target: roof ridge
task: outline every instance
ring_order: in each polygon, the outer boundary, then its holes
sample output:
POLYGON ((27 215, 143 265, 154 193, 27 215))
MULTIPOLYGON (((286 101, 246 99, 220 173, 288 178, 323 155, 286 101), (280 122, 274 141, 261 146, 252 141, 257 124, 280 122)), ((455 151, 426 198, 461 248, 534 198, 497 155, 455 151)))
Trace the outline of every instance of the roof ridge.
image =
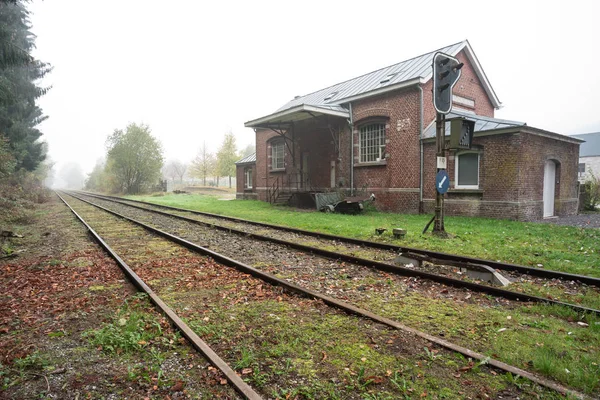
MULTIPOLYGON (((289 101, 299 100, 302 98, 322 91, 348 82, 377 72, 391 67, 396 65, 410 61, 424 56, 428 54, 436 52, 444 48, 454 46, 460 43, 465 43, 469 42, 465 39, 455 43, 441 47, 431 51, 422 53, 422 54, 394 63, 381 68, 376 69, 348 79, 326 87, 305 94, 291 100, 289 101)), ((336 104, 333 101, 332 104, 336 104)))

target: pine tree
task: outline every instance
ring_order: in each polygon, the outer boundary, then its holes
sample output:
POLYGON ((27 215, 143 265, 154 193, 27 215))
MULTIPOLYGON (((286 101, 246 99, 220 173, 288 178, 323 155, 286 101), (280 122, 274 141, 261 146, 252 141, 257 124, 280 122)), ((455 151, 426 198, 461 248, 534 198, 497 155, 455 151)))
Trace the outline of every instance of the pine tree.
POLYGON ((36 100, 50 89, 37 86, 36 81, 51 71, 51 67, 47 64, 34 59, 30 54, 35 45, 35 37, 30 31, 29 14, 22 1, 11 1, 1 0, 0 5, 0 138, 6 138, 8 145, 8 150, 14 161, 14 170, 23 169, 33 172, 39 164, 44 160, 46 152, 43 142, 39 141, 42 134, 36 127, 46 118, 36 104, 36 100))

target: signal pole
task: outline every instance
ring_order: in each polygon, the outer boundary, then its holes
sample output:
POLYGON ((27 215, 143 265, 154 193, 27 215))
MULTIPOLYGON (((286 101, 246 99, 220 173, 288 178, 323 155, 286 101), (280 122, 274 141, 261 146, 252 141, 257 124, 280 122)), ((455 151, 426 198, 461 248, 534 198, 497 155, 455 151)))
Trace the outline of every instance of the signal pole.
MULTIPOLYGON (((445 236, 444 217, 444 201, 443 197, 449 187, 449 177, 446 171, 447 164, 445 150, 445 115, 452 111, 452 91, 454 86, 461 76, 461 68, 464 66, 457 59, 444 53, 439 52, 434 54, 433 58, 432 67, 433 83, 432 87, 433 93, 433 102, 436 113, 436 183, 435 181, 436 191, 435 214, 433 219, 434 223, 433 233, 441 236, 445 236)), ((429 223, 424 230, 426 231, 429 225, 429 223)))
MULTIPOLYGON (((445 159, 445 115, 441 113, 436 113, 436 149, 437 160, 440 156, 445 159)), ((444 193, 441 193, 438 187, 436 187, 436 193, 435 212, 433 232, 436 233, 440 233, 445 232, 443 215, 444 193)), ((443 170, 437 162, 436 175, 443 170)))

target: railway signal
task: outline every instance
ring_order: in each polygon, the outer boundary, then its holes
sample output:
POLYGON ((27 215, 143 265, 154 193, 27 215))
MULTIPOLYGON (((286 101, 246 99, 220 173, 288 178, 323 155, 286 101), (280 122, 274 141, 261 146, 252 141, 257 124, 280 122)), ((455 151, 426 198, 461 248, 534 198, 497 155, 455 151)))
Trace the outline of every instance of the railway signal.
MULTIPOLYGON (((452 111, 453 88, 461 76, 461 70, 464 64, 457 59, 445 53, 436 52, 433 57, 432 67, 433 83, 432 88, 433 92, 432 96, 434 107, 436 111, 436 159, 445 161, 445 115, 452 111)), ((445 192, 440 193, 440 190, 436 189, 436 194, 435 213, 433 219, 434 224, 433 233, 445 236, 445 230, 443 216, 443 196, 445 192)), ((445 164, 443 169, 438 163, 437 174, 441 172, 445 173, 445 164)), ((427 230, 429 223, 425 229, 427 230)))
POLYGON ((464 64, 459 62, 456 58, 443 53, 438 52, 434 55, 433 62, 433 100, 436 111, 440 114, 448 114, 452 109, 452 89, 461 76, 461 70, 464 64))

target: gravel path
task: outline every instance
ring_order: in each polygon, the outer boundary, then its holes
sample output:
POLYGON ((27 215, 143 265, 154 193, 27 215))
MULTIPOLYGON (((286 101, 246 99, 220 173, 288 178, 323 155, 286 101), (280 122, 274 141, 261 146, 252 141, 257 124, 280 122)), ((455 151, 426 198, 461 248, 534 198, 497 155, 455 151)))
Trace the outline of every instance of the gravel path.
POLYGON ((600 228, 600 213, 595 213, 593 214, 582 214, 573 216, 569 216, 554 218, 542 221, 539 223, 549 223, 557 225, 569 226, 585 228, 600 228))

